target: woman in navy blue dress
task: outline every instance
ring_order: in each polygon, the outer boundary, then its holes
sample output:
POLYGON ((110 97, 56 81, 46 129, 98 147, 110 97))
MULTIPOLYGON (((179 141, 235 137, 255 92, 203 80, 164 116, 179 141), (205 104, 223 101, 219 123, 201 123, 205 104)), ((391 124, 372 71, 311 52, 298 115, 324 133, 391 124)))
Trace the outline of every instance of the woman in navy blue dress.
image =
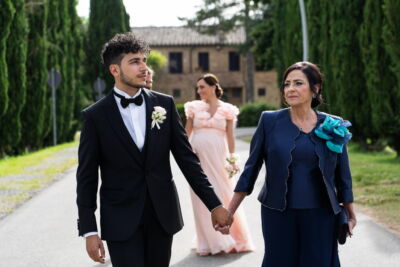
POLYGON ((262 205, 262 224, 265 248, 262 267, 340 267, 337 246, 336 219, 342 204, 349 218, 349 230, 348 235, 352 236, 352 231, 357 222, 353 207, 353 197, 351 176, 346 145, 351 136, 347 128, 351 123, 333 115, 320 112, 315 109, 322 101, 321 93, 323 81, 319 68, 314 64, 307 62, 299 62, 289 67, 284 74, 281 90, 288 108, 270 112, 263 112, 251 143, 250 154, 235 189, 235 193, 230 203, 229 209, 233 214, 244 198, 252 192, 261 167, 264 162, 267 170, 264 185, 258 198, 262 205))

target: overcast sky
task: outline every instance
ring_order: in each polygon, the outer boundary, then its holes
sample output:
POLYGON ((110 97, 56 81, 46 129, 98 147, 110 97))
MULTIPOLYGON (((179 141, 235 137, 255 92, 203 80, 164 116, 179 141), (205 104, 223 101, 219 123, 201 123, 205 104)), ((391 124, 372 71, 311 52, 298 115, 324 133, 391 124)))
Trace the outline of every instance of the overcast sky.
MULTIPOLYGON (((196 6, 198 6, 204 1, 200 0, 145 0, 141 1, 135 0, 123 0, 126 9, 130 17, 130 27, 147 26, 179 26, 183 24, 177 17, 191 17, 195 14, 196 6)), ((89 12, 90 0, 80 0, 77 7, 78 15, 82 17, 89 17, 89 12)))

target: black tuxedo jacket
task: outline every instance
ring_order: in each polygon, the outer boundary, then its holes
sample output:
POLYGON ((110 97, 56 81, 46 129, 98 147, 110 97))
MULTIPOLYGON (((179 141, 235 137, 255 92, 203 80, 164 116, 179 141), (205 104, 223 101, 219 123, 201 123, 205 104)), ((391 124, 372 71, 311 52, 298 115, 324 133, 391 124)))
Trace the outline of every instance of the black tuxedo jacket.
POLYGON ((95 214, 98 185, 98 180, 99 167, 101 176, 100 197, 100 222, 102 239, 112 241, 122 241, 128 239, 135 231, 141 219, 147 193, 152 201, 158 220, 167 233, 174 234, 184 227, 177 193, 170 166, 170 151, 172 153, 181 170, 192 188, 210 210, 221 204, 200 166, 197 156, 193 153, 178 114, 172 97, 142 88, 146 104, 146 132, 144 148, 140 151, 131 137, 124 124, 116 102, 112 93, 83 111, 84 121, 79 148, 79 163, 77 173, 77 203, 79 216, 78 223, 79 236, 97 230, 95 214), (161 106, 167 111, 165 121, 160 124, 161 128, 151 128, 151 116, 155 106, 161 106))

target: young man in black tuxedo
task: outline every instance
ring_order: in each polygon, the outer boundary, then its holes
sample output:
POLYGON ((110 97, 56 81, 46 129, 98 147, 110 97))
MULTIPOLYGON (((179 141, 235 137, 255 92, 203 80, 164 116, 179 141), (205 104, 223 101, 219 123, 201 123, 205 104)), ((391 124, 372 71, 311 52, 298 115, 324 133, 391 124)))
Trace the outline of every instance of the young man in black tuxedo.
POLYGON ((115 87, 109 95, 83 111, 84 121, 79 148, 79 164, 77 174, 77 201, 79 217, 78 222, 79 234, 86 238, 86 248, 89 255, 94 261, 104 263, 105 253, 103 245, 98 233, 95 215, 98 186, 98 169, 101 173, 100 200, 100 214, 101 238, 107 243, 113 267, 137 266, 156 267, 165 267, 169 265, 173 235, 183 227, 183 222, 177 193, 170 167, 170 151, 174 157, 189 184, 211 212, 211 223, 218 229, 229 226, 232 222, 232 216, 222 205, 201 168, 197 157, 192 151, 178 114, 172 97, 145 89, 147 67, 146 63, 149 47, 144 41, 137 38, 131 33, 117 35, 104 45, 102 53, 103 63, 115 79, 115 87))

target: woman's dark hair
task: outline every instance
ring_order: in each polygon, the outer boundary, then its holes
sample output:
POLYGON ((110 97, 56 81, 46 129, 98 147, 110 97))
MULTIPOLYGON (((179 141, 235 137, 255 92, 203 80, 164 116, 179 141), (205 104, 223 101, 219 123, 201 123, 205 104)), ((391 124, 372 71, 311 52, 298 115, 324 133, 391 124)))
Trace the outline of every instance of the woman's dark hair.
POLYGON ((198 79, 197 81, 203 80, 210 86, 214 86, 215 84, 216 88, 215 91, 217 98, 221 98, 223 94, 223 90, 220 85, 218 79, 214 74, 208 73, 198 79))
POLYGON ((150 51, 148 44, 143 40, 137 37, 133 33, 129 32, 127 33, 117 34, 111 39, 106 43, 104 45, 102 49, 101 56, 102 61, 103 65, 107 68, 112 64, 120 64, 121 61, 124 55, 128 53, 142 53, 147 55, 150 51))
POLYGON ((311 104, 311 108, 315 108, 323 103, 322 92, 323 80, 323 76, 318 66, 312 63, 304 61, 305 62, 298 62, 288 67, 284 74, 280 89, 283 95, 285 81, 289 73, 295 70, 299 70, 303 72, 307 78, 310 85, 310 88, 314 95, 311 104), (319 85, 319 89, 318 91, 317 85, 319 85))

